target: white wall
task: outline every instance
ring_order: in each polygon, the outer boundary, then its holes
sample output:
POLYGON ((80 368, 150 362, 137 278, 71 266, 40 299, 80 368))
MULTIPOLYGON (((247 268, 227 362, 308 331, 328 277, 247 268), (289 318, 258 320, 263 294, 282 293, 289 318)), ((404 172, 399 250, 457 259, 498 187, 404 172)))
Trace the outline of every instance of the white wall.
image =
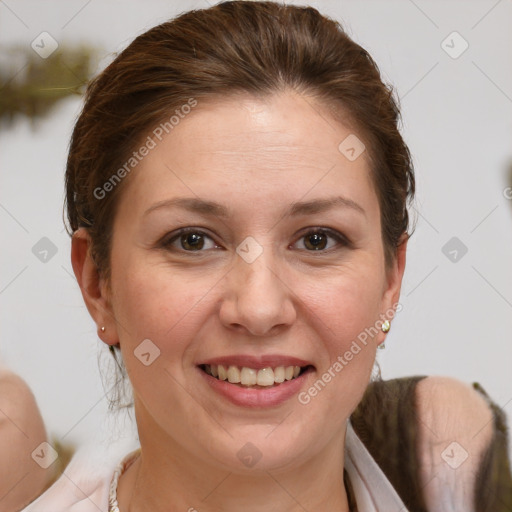
MULTIPOLYGON (((512 164, 512 6, 511 2, 477 1, 362 1, 338 2, 333 0, 312 2, 319 10, 342 21, 351 36, 372 53, 387 80, 395 84, 401 99, 405 136, 416 162, 418 224, 410 244, 402 297, 404 309, 393 323, 385 351, 378 353, 384 378, 417 374, 442 374, 480 383, 512 419, 512 200, 505 198, 507 169, 512 164), (455 30, 470 44, 458 59, 450 58, 440 43, 455 30), (442 248, 453 236, 465 243, 469 252, 455 264, 442 253, 442 248)), ((3 235, 0 256, 0 353, 3 360, 26 379, 33 389, 50 433, 82 444, 113 424, 106 420, 106 403, 98 372, 97 357, 100 346, 93 323, 86 310, 71 269, 69 239, 62 224, 63 174, 70 132, 80 107, 80 101, 72 97, 58 104, 53 113, 33 129, 25 119, 0 135, 0 223, 3 235), (58 251, 48 263, 39 262, 30 249, 43 237, 49 237, 58 251)), ((0 3, 0 44, 17 43, 28 46, 41 31, 47 31, 60 43, 88 42, 100 48, 104 58, 98 63, 99 69, 134 36, 186 9, 207 7, 207 2, 118 2, 111 0, 90 3, 75 1, 24 1, 0 3)), ((457 39, 447 41, 453 53, 462 47, 457 39)))

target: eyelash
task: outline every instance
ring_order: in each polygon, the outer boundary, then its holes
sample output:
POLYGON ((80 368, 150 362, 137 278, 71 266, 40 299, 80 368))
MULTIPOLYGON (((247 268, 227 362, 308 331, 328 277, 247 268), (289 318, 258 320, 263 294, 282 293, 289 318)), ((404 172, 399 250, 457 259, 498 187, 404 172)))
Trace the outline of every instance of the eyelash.
MULTIPOLYGON (((192 233, 207 237, 216 243, 210 235, 199 229, 191 227, 187 227, 178 230, 169 237, 164 238, 160 244, 162 248, 173 250, 184 253, 198 253, 205 252, 205 250, 200 249, 196 251, 191 251, 183 249, 178 249, 171 246, 173 242, 180 239, 181 236, 192 233)), ((352 248, 352 244, 349 239, 337 231, 330 228, 318 227, 313 228, 306 228, 310 230, 303 233, 297 240, 302 239, 311 234, 321 234, 326 235, 336 240, 336 241, 341 247, 352 248)), ((331 247, 332 248, 315 250, 301 249, 300 250, 312 253, 329 253, 334 250, 339 250, 339 248, 331 247)))

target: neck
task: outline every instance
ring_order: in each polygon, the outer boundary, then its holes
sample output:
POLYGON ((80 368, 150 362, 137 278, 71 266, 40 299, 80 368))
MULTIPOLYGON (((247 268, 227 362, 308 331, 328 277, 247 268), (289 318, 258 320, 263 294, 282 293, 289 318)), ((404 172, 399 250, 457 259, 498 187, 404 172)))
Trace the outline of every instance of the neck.
POLYGON ((153 431, 150 438, 140 435, 141 455, 126 471, 119 480, 117 496, 120 512, 162 511, 177 510, 192 512, 238 512, 242 510, 249 512, 277 511, 284 512, 302 512, 306 510, 328 510, 334 512, 349 512, 347 497, 343 480, 345 428, 336 436, 314 457, 294 467, 271 470, 253 470, 249 473, 230 471, 207 463, 161 432, 155 436, 153 431))

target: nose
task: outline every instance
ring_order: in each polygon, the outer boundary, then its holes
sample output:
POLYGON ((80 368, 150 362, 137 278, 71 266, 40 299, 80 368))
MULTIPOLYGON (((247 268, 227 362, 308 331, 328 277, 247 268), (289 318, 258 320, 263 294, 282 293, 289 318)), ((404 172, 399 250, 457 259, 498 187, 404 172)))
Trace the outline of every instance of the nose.
POLYGON ((272 334, 293 324, 296 318, 296 312, 291 285, 287 280, 283 272, 279 272, 279 268, 269 250, 265 250, 254 262, 248 263, 242 258, 237 256, 234 265, 225 278, 225 295, 220 308, 220 320, 228 328, 246 332, 254 336, 264 336, 272 334))

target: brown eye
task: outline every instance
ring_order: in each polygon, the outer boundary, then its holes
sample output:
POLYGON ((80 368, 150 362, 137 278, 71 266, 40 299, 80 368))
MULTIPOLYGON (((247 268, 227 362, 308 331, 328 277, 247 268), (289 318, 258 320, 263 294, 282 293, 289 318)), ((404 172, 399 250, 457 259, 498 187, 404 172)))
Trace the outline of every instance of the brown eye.
POLYGON ((219 248, 218 247, 210 236, 203 232, 197 229, 183 228, 169 238, 163 240, 160 246, 168 250, 178 252, 204 252, 209 249, 219 248))
POLYGON ((204 239, 203 235, 196 233, 188 233, 181 235, 180 240, 182 248, 186 250, 199 250, 203 248, 204 244, 204 239))
POLYGON ((340 233, 334 230, 325 228, 311 230, 302 236, 296 243, 303 242, 303 247, 298 247, 309 252, 318 251, 328 252, 332 249, 347 247, 351 247, 350 242, 340 233))
POLYGON ((314 234, 309 234, 304 237, 305 241, 305 245, 307 249, 320 250, 325 248, 327 244, 327 238, 326 234, 322 233, 312 233, 314 234))

